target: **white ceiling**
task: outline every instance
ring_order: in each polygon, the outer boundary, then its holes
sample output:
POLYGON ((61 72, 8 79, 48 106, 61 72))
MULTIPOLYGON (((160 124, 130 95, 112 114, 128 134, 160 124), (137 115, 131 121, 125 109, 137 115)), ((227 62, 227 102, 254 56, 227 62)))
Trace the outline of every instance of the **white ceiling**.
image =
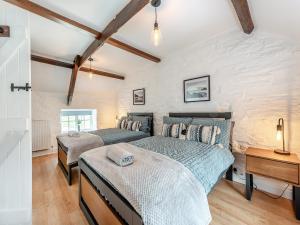
MULTIPOLYGON (((164 60, 172 51, 201 40, 205 40, 214 35, 233 29, 241 29, 230 0, 191 0, 187 1, 177 0, 162 0, 162 4, 158 10, 158 18, 163 37, 163 41, 159 47, 154 47, 151 41, 150 36, 154 20, 154 9, 150 4, 143 9, 119 30, 114 36, 115 38, 161 58, 164 60)), ((90 34, 71 27, 67 27, 48 20, 39 16, 31 14, 31 23, 32 52, 51 57, 65 60, 71 62, 77 54, 81 54, 93 40, 93 36, 90 34)), ((258 29, 286 36, 298 41, 300 38, 300 0, 248 0, 255 25, 255 29, 258 29)), ((62 0, 58 1, 48 0, 32 0, 41 5, 98 30, 101 31, 130 0, 62 0)), ((93 56, 96 60, 93 67, 127 76, 133 68, 154 63, 145 59, 106 44, 96 52, 93 56)))

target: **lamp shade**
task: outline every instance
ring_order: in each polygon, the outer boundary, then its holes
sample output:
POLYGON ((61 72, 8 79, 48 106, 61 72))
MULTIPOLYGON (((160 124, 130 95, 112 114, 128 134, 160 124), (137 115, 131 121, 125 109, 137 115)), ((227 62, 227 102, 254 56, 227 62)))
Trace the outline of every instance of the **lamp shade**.
POLYGON ((283 137, 283 134, 282 125, 277 125, 277 129, 276 138, 278 141, 281 141, 283 137))
POLYGON ((284 128, 284 119, 282 118, 281 117, 278 121, 277 127, 277 131, 276 138, 278 141, 282 141, 282 149, 278 149, 274 150, 274 152, 280 154, 288 155, 291 153, 285 149, 285 145, 284 128))

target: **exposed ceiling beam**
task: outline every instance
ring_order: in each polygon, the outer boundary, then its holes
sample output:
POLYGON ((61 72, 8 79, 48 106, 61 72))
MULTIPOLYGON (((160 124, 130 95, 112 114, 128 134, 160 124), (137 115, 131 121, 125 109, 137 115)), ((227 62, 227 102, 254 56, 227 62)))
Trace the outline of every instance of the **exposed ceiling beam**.
POLYGON ((73 70, 72 68, 72 73, 70 81, 69 89, 67 99, 67 104, 70 105, 72 101, 74 91, 77 77, 79 68, 80 58, 81 58, 78 54, 75 58, 74 63, 73 70))
POLYGON ((73 69, 74 64, 64 62, 48 58, 40 56, 35 55, 31 55, 31 60, 43 63, 57 66, 66 68, 73 69))
POLYGON ((99 34, 86 50, 81 57, 80 63, 79 66, 82 66, 85 61, 100 47, 115 33, 117 32, 120 27, 121 27, 128 21, 145 6, 149 3, 149 0, 131 0, 123 9, 106 27, 103 31, 102 34, 99 34))
POLYGON ((134 54, 149 60, 157 63, 161 62, 161 59, 150 54, 140 50, 136 48, 124 43, 113 38, 107 38, 109 39, 105 42, 111 45, 124 50, 128 52, 130 52, 134 54))
MULTIPOLYGON (((53 65, 66 68, 73 69, 74 65, 74 64, 69 63, 56 60, 40 56, 35 55, 31 55, 31 60, 36 61, 42 63, 53 65)), ((89 70, 91 69, 85 67, 81 67, 79 70, 83 72, 90 72, 96 75, 103 76, 116 79, 123 80, 126 78, 123 76, 112 73, 107 72, 94 69, 89 70)))
MULTIPOLYGON (((3 0, 17 6, 48 19, 63 25, 75 27, 90 33, 97 37, 101 36, 103 34, 102 33, 81 23, 75 21, 69 18, 48 9, 33 2, 26 0, 3 0)), ((161 61, 160 58, 154 56, 150 54, 140 50, 127 44, 117 40, 113 38, 108 38, 107 43, 111 45, 132 53, 139 56, 157 63, 161 61)))
POLYGON ((253 31, 254 27, 253 20, 252 22, 251 14, 249 8, 249 6, 247 0, 231 0, 232 2, 238 17, 241 25, 245 33, 249 34, 253 31))
POLYGON ((10 37, 10 27, 9 26, 1 25, 0 26, 0 37, 10 37))
POLYGON ((126 78, 123 76, 118 75, 111 73, 97 70, 84 67, 81 67, 80 70, 81 71, 89 73, 90 71, 93 74, 99 75, 107 77, 112 78, 123 80, 126 78))

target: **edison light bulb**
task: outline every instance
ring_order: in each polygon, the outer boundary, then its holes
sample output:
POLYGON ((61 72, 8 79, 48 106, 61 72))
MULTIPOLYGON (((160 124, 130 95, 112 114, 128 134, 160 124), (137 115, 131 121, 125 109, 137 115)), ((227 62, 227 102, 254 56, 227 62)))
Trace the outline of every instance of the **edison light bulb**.
POLYGON ((282 139, 282 131, 280 130, 278 130, 276 135, 276 139, 279 141, 283 140, 282 139))
POLYGON ((152 39, 154 46, 158 46, 160 44, 162 37, 161 32, 159 28, 157 23, 155 23, 154 26, 154 28, 152 32, 152 39))
POLYGON ((89 74, 89 78, 92 79, 93 78, 93 74, 90 70, 89 74))

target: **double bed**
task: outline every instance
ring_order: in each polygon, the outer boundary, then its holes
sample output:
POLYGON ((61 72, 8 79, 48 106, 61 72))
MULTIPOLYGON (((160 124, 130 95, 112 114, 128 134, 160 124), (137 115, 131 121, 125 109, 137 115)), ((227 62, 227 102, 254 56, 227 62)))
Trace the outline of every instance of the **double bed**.
MULTIPOLYGON (((181 192, 180 186, 177 192, 175 186, 181 185, 183 189, 194 188, 198 182, 203 190, 193 196, 196 197, 201 194, 203 199, 199 199, 194 208, 201 211, 203 216, 201 224, 208 224, 210 220, 210 215, 206 196, 225 174, 226 179, 232 180, 232 165, 234 161, 230 144, 232 129, 229 130, 228 135, 224 135, 225 141, 229 146, 210 145, 199 142, 182 140, 177 138, 157 136, 149 137, 136 141, 130 142, 128 148, 135 152, 135 156, 138 158, 134 164, 125 169, 116 166, 107 159, 105 159, 104 147, 92 150, 82 155, 79 160, 80 174, 80 183, 79 194, 80 206, 91 225, 104 224, 116 225, 119 224, 140 225, 147 224, 156 224, 148 221, 155 221, 161 219, 159 215, 157 218, 153 210, 150 217, 146 216, 151 213, 151 209, 143 206, 136 200, 143 199, 148 205, 152 200, 162 204, 157 198, 168 195, 171 202, 176 202, 173 205, 174 209, 181 206, 175 201, 184 202, 184 196, 189 196, 185 191, 181 192), (180 182, 184 176, 175 174, 176 179, 163 177, 159 173, 164 173, 163 166, 161 170, 156 170, 156 165, 161 166, 161 162, 166 163, 175 164, 170 169, 171 173, 181 167, 182 174, 193 174, 185 181, 198 180, 184 188, 186 182, 180 182), (161 184, 170 185, 171 192, 177 193, 182 193, 173 196, 165 191, 161 184), (143 188, 146 189, 134 194, 135 189, 139 189, 139 182, 145 183, 143 188), (145 178, 139 178, 139 174, 138 170, 143 171, 145 178), (148 162, 143 159, 148 157, 153 166, 147 164, 148 162), (107 175, 112 171, 115 175, 115 179, 107 175), (123 176, 127 171, 130 171, 127 177, 123 176), (139 165, 140 161, 146 166, 139 165), (168 183, 171 179, 172 184, 168 183), (196 208, 200 206, 203 208, 196 208)), ((222 120, 227 121, 231 124, 231 113, 169 113, 169 119, 182 120, 189 118, 194 121, 204 123, 206 119, 222 120)), ((161 212, 161 215, 167 214, 167 208, 161 212)), ((182 212, 186 207, 189 211, 190 204, 185 207, 183 206, 182 212)), ((188 203, 188 197, 185 197, 188 203)), ((166 207, 170 207, 168 203, 166 207)), ((172 211, 171 207, 168 211, 172 211)))
POLYGON ((78 159, 80 154, 88 150, 101 146, 114 144, 122 142, 128 142, 138 140, 146 137, 153 136, 153 113, 128 113, 126 118, 135 118, 149 121, 148 122, 147 129, 143 129, 140 131, 133 131, 125 129, 115 128, 101 129, 82 134, 86 138, 82 139, 76 137, 72 138, 66 135, 57 137, 58 153, 58 164, 62 170, 70 186, 72 183, 72 168, 78 166, 78 159), (71 156, 70 149, 66 143, 66 142, 74 148, 76 148, 77 152, 73 151, 73 156, 71 156))

